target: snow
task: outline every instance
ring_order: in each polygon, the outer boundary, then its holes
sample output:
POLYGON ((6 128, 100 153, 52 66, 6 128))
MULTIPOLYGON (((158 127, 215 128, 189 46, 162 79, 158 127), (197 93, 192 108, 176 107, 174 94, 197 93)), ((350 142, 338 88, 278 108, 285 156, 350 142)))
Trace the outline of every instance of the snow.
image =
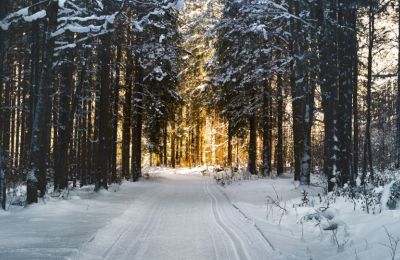
POLYGON ((159 39, 159 43, 162 44, 165 39, 165 35, 163 34, 161 35, 160 35, 159 39))
POLYGON ((59 0, 58 3, 58 4, 60 8, 64 8, 65 4, 67 0, 59 0))
MULTIPOLYGON (((393 236, 400 236, 400 210, 389 211, 385 210, 380 214, 368 214, 357 206, 350 200, 342 198, 336 198, 324 213, 320 210, 322 206, 319 195, 323 191, 319 188, 314 186, 306 187, 298 187, 291 179, 285 178, 255 180, 240 182, 226 187, 226 192, 244 213, 252 218, 266 236, 271 239, 273 245, 285 259, 368 259, 372 260, 385 259, 391 259, 389 250, 382 245, 389 243, 385 230, 385 226, 393 236), (276 198, 275 189, 282 204, 288 212, 282 215, 282 210, 268 203, 268 198, 276 198), (319 210, 322 216, 320 226, 317 226, 318 221, 305 221, 303 217, 308 215, 317 213, 319 210), (311 206, 300 206, 302 202, 300 198, 302 189, 307 190, 311 206), (322 230, 325 228, 337 226, 337 230, 322 230)), ((400 254, 400 247, 397 253, 400 254)), ((385 191, 390 188, 385 187, 385 191)))
POLYGON ((156 80, 160 82, 165 78, 168 74, 164 72, 160 66, 156 66, 158 67, 155 67, 153 71, 154 71, 155 74, 156 72, 157 77, 156 75, 156 80))
POLYGON ((143 26, 137 21, 133 21, 133 25, 136 31, 139 32, 143 32, 144 30, 143 26))
POLYGON ((39 11, 29 16, 24 16, 23 19, 27 22, 31 22, 45 17, 46 15, 46 11, 44 10, 40 10, 42 11, 39 11))
POLYGON ((179 11, 181 11, 185 9, 186 7, 185 0, 177 0, 176 4, 175 5, 175 9, 179 11))
MULTIPOLYGON (((218 186, 213 178, 212 167, 170 169, 161 167, 150 167, 142 170, 151 177, 135 183, 123 182, 121 186, 112 185, 109 191, 93 192, 91 186, 69 191, 68 196, 47 198, 36 205, 25 208, 13 206, 6 212, 0 211, 0 259, 188 259, 346 259, 391 259, 389 250, 383 245, 388 244, 385 228, 394 236, 400 235, 400 210, 385 210, 380 214, 369 214, 354 206, 351 200, 340 198, 331 199, 328 209, 323 206, 328 197, 320 196, 323 189, 315 185, 304 187, 293 181, 290 175, 274 178, 244 180, 239 178, 230 185, 218 186), (306 202, 302 198, 305 190, 307 194, 306 202)), ((382 188, 384 192, 389 189, 389 185, 382 188)), ((311 183, 317 183, 314 175, 311 183)))

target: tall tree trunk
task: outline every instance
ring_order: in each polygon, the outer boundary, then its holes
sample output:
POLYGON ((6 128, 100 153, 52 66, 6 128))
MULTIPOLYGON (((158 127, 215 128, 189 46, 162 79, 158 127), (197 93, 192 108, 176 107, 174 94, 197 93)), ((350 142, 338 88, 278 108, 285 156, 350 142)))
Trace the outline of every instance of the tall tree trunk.
POLYGON ((358 42, 357 35, 357 9, 352 10, 352 26, 353 34, 352 32, 353 50, 353 58, 352 56, 353 61, 352 74, 353 80, 352 78, 353 90, 353 166, 351 182, 352 186, 355 186, 355 182, 358 176, 359 150, 359 126, 358 119, 359 121, 358 114, 358 55, 357 50, 358 52, 357 40, 358 42))
MULTIPOLYGON (((176 148, 175 142, 176 144, 176 130, 174 117, 171 122, 171 167, 174 168, 176 167, 176 160, 175 156, 176 148)), ((198 163, 198 161, 195 162, 198 163)))
POLYGON ((397 155, 396 164, 396 168, 400 169, 400 0, 397 1, 398 5, 398 37, 397 42, 398 40, 398 54, 397 75, 397 88, 396 107, 396 136, 396 157, 397 155))
POLYGON ((351 180, 352 172, 352 107, 353 85, 353 79, 352 75, 353 67, 353 57, 356 47, 356 43, 353 42, 354 38, 352 28, 353 19, 352 16, 352 11, 353 5, 352 1, 340 0, 338 6, 338 20, 341 27, 338 34, 338 39, 339 43, 338 48, 338 64, 340 73, 339 74, 339 91, 337 108, 338 110, 337 118, 338 126, 338 132, 337 136, 338 140, 338 161, 337 165, 338 175, 338 185, 343 186, 351 180))
MULTIPOLYGON (((110 159, 112 151, 112 123, 110 123, 112 119, 112 100, 111 77, 111 57, 112 53, 111 46, 111 33, 101 36, 100 57, 101 61, 100 72, 100 89, 99 112, 99 138, 97 160, 97 168, 95 182, 95 190, 97 191, 103 188, 108 190, 108 179, 110 167, 110 159)), ((109 9, 105 6, 104 10, 109 9)))
POLYGON ((367 89, 366 104, 367 108, 366 117, 367 120, 365 128, 364 156, 363 161, 363 166, 362 183, 364 184, 366 180, 367 171, 368 165, 370 170, 370 178, 373 179, 372 155, 371 142, 371 131, 370 133, 371 125, 371 113, 372 91, 372 79, 373 51, 375 40, 375 14, 374 5, 372 0, 370 0, 368 16, 369 16, 369 23, 368 32, 369 36, 368 55, 367 72, 368 70, 367 79, 367 83, 366 87, 367 89))
POLYGON ((248 157, 248 170, 251 174, 256 175, 257 173, 257 124, 256 117, 253 115, 249 117, 249 129, 250 133, 249 136, 248 157))
POLYGON ((163 126, 163 165, 166 166, 168 165, 168 161, 167 146, 167 140, 168 136, 167 129, 167 122, 165 122, 163 126))
POLYGON ((338 74, 337 65, 337 42, 335 28, 329 21, 336 21, 337 17, 336 5, 336 1, 328 2, 326 3, 322 0, 318 0, 318 10, 317 15, 318 25, 321 31, 318 41, 319 48, 320 70, 320 76, 319 76, 322 98, 322 105, 324 116, 324 167, 324 172, 328 180, 328 190, 332 191, 335 185, 336 163, 336 151, 335 147, 337 138, 336 137, 336 113, 337 81, 338 74), (327 20, 324 15, 325 10, 329 11, 327 20))
MULTIPOLYGON (((304 95, 302 86, 305 80, 305 75, 302 70, 301 61, 298 61, 293 58, 290 63, 290 81, 292 100, 293 133, 294 159, 294 180, 300 180, 302 159, 302 152, 304 144, 303 140, 304 136, 303 121, 303 102, 304 104, 303 95, 304 95)), ((302 56, 300 42, 300 33, 301 27, 299 27, 300 23, 292 18, 290 20, 290 30, 292 37, 291 41, 289 41, 289 49, 292 57, 298 57, 302 56)), ((299 15, 300 9, 299 2, 291 0, 289 2, 289 9, 297 15, 299 15)))
POLYGON ((278 176, 282 175, 284 170, 283 157, 283 116, 284 112, 283 101, 283 93, 282 79, 281 75, 278 75, 277 80, 277 139, 276 152, 277 170, 277 174, 278 176))
POLYGON ((143 69, 139 61, 139 57, 135 57, 135 72, 136 70, 135 83, 133 97, 133 105, 134 105, 133 109, 134 111, 133 116, 132 139, 132 171, 133 181, 137 181, 140 176, 141 178, 141 168, 142 146, 141 142, 142 136, 142 130, 143 96, 143 69))
MULTIPOLYGON (((4 148, 2 144, 2 128, 0 125, 0 205, 4 210, 6 206, 6 190, 5 169, 5 153, 4 148)), ((0 124, 4 123, 3 122, 1 114, 3 114, 1 108, 3 105, 3 97, 2 99, 3 91, 3 84, 4 72, 3 70, 4 66, 5 48, 4 43, 6 39, 6 32, 0 29, 0 124)), ((0 0, 0 20, 6 16, 7 12, 8 0, 0 0)))
POLYGON ((40 190, 40 196, 45 195, 46 181, 46 173, 42 166, 46 164, 46 157, 47 147, 45 147, 47 142, 45 133, 47 128, 46 124, 48 115, 50 108, 50 91, 52 87, 54 74, 53 55, 55 44, 55 39, 51 35, 57 28, 58 5, 58 1, 54 0, 51 0, 46 11, 48 20, 47 27, 43 60, 43 68, 38 93, 38 99, 34 115, 31 142, 31 161, 30 170, 27 174, 27 204, 36 203, 38 200, 38 190, 40 190))
POLYGON ((56 152, 54 184, 56 189, 63 189, 67 188, 68 182, 67 176, 69 167, 68 158, 68 154, 69 146, 71 141, 72 133, 73 116, 71 115, 72 105, 71 106, 72 98, 72 93, 74 86, 73 74, 74 70, 73 60, 74 58, 71 50, 68 50, 66 54, 65 59, 61 67, 60 97, 59 102, 59 111, 57 127, 56 152))
MULTIPOLYGON (((111 182, 116 184, 117 178, 117 162, 118 140, 118 132, 119 110, 119 98, 121 85, 120 84, 121 74, 122 52, 122 47, 123 41, 123 37, 119 37, 117 48, 117 54, 115 68, 115 79, 114 96, 112 112, 112 138, 111 142, 112 148, 111 171, 111 182)), ((121 31, 117 31, 117 34, 121 34, 121 31)))
MULTIPOLYGON (((126 73, 125 92, 123 110, 123 120, 122 153, 122 174, 127 180, 130 176, 130 146, 131 142, 132 108, 132 96, 134 65, 133 55, 131 50, 128 50, 126 56, 127 54, 126 65, 126 73)), ((131 46, 131 41, 129 41, 129 46, 131 46)))
POLYGON ((263 98, 263 112, 264 116, 263 121, 263 163, 262 172, 263 176, 269 176, 271 171, 270 165, 271 161, 271 116, 270 118, 271 112, 270 110, 271 106, 270 85, 270 81, 269 81, 264 84, 263 98))
MULTIPOLYGON (((40 44, 40 40, 42 34, 40 28, 39 21, 32 21, 31 35, 32 41, 31 48, 31 72, 30 78, 31 84, 29 92, 29 113, 27 122, 28 126, 27 137, 26 136, 27 142, 26 148, 27 152, 26 159, 30 161, 31 154, 30 153, 31 147, 31 143, 33 128, 33 124, 35 109, 37 104, 37 100, 38 92, 40 81, 40 74, 42 67, 40 63, 40 57, 42 50, 40 44)), ((39 11, 36 5, 40 0, 32 0, 33 8, 32 6, 32 11, 35 12, 39 11)), ((26 166, 29 168, 29 162, 26 162, 26 166)))

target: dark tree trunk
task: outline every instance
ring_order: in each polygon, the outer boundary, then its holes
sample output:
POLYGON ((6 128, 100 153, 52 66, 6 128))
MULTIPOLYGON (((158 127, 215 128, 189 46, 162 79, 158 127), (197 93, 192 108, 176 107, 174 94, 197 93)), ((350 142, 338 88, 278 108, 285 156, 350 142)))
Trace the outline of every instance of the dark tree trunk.
POLYGON ((100 72, 100 90, 99 113, 99 127, 98 132, 99 136, 97 160, 97 168, 95 182, 95 190, 97 191, 103 188, 108 190, 108 179, 111 161, 110 159, 112 155, 112 99, 111 78, 111 57, 112 53, 111 46, 111 34, 106 34, 101 37, 100 56, 101 61, 100 72))
POLYGON ((352 29, 354 32, 352 33, 353 49, 353 53, 352 57, 353 61, 352 73, 353 95, 353 166, 351 182, 352 186, 355 186, 355 182, 358 176, 359 158, 359 126, 358 119, 359 121, 358 114, 358 56, 357 52, 358 50, 357 41, 358 41, 356 32, 357 28, 357 9, 352 10, 352 29))
MULTIPOLYGON (((5 153, 4 148, 2 144, 3 140, 2 139, 2 128, 0 125, 0 204, 2 209, 6 209, 6 190, 5 167, 5 153)), ((0 124, 3 124, 3 120, 2 116, 3 112, 1 108, 3 105, 3 97, 2 99, 3 91, 4 66, 5 48, 4 43, 6 39, 6 32, 0 29, 0 124)), ((0 0, 0 20, 4 18, 7 14, 7 10, 8 0, 0 0)))
POLYGON ((137 181, 139 177, 143 174, 141 172, 142 142, 141 144, 142 136, 142 130, 143 96, 143 69, 139 61, 139 57, 135 57, 135 72, 136 70, 135 83, 133 97, 133 106, 134 104, 133 111, 134 111, 133 116, 132 139, 132 173, 133 181, 137 181))
POLYGON ((163 165, 166 166, 168 165, 168 161, 167 146, 167 140, 168 136, 167 129, 167 124, 165 121, 163 129, 163 165))
MULTIPOLYGON (((302 67, 302 61, 296 61, 292 58, 290 65, 290 81, 292 100, 293 133, 294 161, 294 180, 300 180, 302 160, 302 154, 304 143, 304 137, 303 118, 304 114, 303 107, 305 100, 303 100, 303 86, 305 79, 305 74, 302 67), (301 81, 301 84, 296 83, 301 81)), ((304 54, 301 53, 300 38, 300 34, 301 27, 299 27, 300 22, 291 17, 290 22, 290 31, 292 35, 292 38, 289 42, 289 49, 292 57, 299 57, 304 54)), ((300 11, 299 2, 291 0, 289 3, 289 9, 293 12, 298 15, 300 11)))
POLYGON ((43 67, 38 93, 38 98, 34 113, 31 144, 31 161, 30 170, 27 175, 27 204, 36 203, 38 200, 38 191, 40 191, 40 196, 45 195, 46 183, 46 172, 44 169, 46 164, 47 142, 46 138, 47 120, 50 109, 50 91, 52 87, 54 71, 53 64, 53 55, 55 44, 55 39, 51 35, 57 28, 58 1, 52 0, 49 5, 46 11, 48 19, 43 60, 43 67))
POLYGON ((132 108, 132 96, 134 65, 133 55, 131 50, 127 50, 126 69, 126 75, 124 103, 123 109, 124 119, 123 125, 122 158, 122 174, 127 180, 130 176, 130 146, 131 142, 132 108))
POLYGON ((364 184, 366 180, 367 170, 369 165, 370 173, 370 178, 373 179, 372 153, 371 144, 371 113, 372 91, 372 75, 373 55, 373 51, 375 39, 375 14, 374 5, 372 1, 370 1, 369 12, 368 11, 369 21, 368 31, 369 39, 368 51, 367 76, 367 82, 366 89, 367 87, 366 106, 367 106, 366 117, 365 135, 363 163, 362 183, 364 184))
MULTIPOLYGON (((118 139, 118 132, 119 110, 119 98, 121 85, 120 84, 121 74, 122 52, 122 47, 123 41, 122 37, 119 37, 119 43, 117 46, 117 54, 115 68, 115 79, 114 96, 112 112, 113 112, 112 117, 112 138, 111 143, 112 147, 111 170, 111 182, 116 184, 117 178, 117 161, 118 139)), ((120 31, 116 33, 122 33, 120 31)))
POLYGON ((249 117, 249 132, 250 130, 249 138, 250 138, 249 142, 248 151, 248 170, 251 174, 256 175, 257 173, 257 161, 256 163, 257 157, 257 123, 256 118, 254 115, 249 117))
POLYGON ((176 167, 176 160, 175 156, 176 148, 175 142, 176 144, 176 128, 174 119, 172 119, 171 126, 171 167, 174 168, 176 167))
POLYGON ((269 176, 271 171, 270 165, 271 161, 271 116, 270 118, 271 112, 271 106, 270 85, 270 81, 269 81, 264 84, 263 98, 263 115, 264 113, 263 122, 263 159, 262 172, 263 176, 269 176))
POLYGON ((277 174, 278 176, 283 174, 284 170, 283 155, 283 118, 284 114, 283 99, 282 77, 278 74, 277 83, 277 143, 276 148, 277 174))
POLYGON ((398 54, 397 75, 397 88, 396 107, 396 125, 397 129, 396 136, 396 157, 397 155, 396 162, 396 168, 400 168, 400 0, 397 1, 398 5, 398 40, 397 38, 398 44, 398 54))
MULTIPOLYGON (((33 128, 33 122, 34 118, 35 108, 37 104, 37 99, 40 80, 41 65, 40 62, 41 48, 40 44, 41 40, 40 37, 42 34, 40 28, 39 21, 32 22, 31 35, 32 40, 31 49, 31 72, 30 78, 31 84, 29 92, 29 112, 27 121, 28 129, 26 138, 27 142, 26 149, 27 153, 26 158, 28 162, 31 158, 30 152, 31 148, 31 143, 33 128)), ((34 12, 38 11, 37 6, 33 6, 32 11, 34 12)), ((32 0, 33 5, 37 4, 40 0, 32 0)), ((30 165, 26 162, 28 169, 30 165)))
POLYGON ((338 152, 338 159, 337 166, 338 176, 337 180, 339 185, 343 186, 351 180, 352 172, 352 107, 353 85, 352 70, 353 72, 353 55, 355 50, 353 40, 354 39, 352 29, 352 1, 339 1, 338 21, 341 26, 338 35, 338 65, 340 73, 339 74, 339 91, 337 109, 338 114, 337 119, 338 135, 337 133, 339 151, 338 152))
POLYGON ((5 169, 5 157, 3 148, 1 144, 0 145, 0 202, 1 208, 5 210, 6 208, 6 188, 5 169))
POLYGON ((320 60, 320 74, 319 79, 321 83, 322 105, 324 116, 324 130, 325 134, 324 141, 324 172, 328 180, 328 190, 332 191, 335 185, 336 163, 336 152, 335 148, 336 142, 336 126, 335 122, 336 114, 336 108, 335 110, 337 91, 337 42, 335 28, 329 21, 336 21, 337 16, 336 7, 336 1, 329 2, 324 6, 324 1, 320 0, 318 2, 318 10, 317 14, 318 22, 321 32, 320 36, 318 40, 320 60), (330 10, 328 19, 326 20, 324 16, 324 10, 330 10))
POLYGON ((74 86, 74 81, 73 76, 74 70, 72 50, 68 50, 61 68, 60 94, 59 105, 59 111, 57 127, 56 149, 55 172, 54 181, 55 189, 63 189, 67 188, 68 182, 68 177, 67 179, 69 165, 68 160, 68 152, 72 134, 73 117, 72 112, 72 93, 74 86))

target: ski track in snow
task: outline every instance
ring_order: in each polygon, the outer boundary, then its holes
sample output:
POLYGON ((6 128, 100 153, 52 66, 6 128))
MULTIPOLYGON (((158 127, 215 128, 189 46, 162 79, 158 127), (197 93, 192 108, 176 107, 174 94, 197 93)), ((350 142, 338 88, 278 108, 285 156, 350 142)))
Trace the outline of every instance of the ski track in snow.
POLYGON ((132 203, 125 212, 99 231, 90 240, 86 242, 72 259, 96 260, 101 259, 222 259, 242 260, 249 259, 268 259, 272 252, 271 248, 253 225, 233 207, 228 199, 210 178, 194 175, 166 174, 151 179, 158 185, 140 195, 140 199, 132 203))

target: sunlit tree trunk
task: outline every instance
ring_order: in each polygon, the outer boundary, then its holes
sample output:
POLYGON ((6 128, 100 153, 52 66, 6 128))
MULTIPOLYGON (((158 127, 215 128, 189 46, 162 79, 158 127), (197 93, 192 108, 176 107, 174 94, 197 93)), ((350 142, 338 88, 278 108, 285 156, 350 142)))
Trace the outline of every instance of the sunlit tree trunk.
POLYGON ((232 128, 233 128, 232 124, 230 120, 228 120, 228 146, 227 153, 228 151, 227 160, 227 167, 232 168, 232 153, 233 155, 232 148, 233 130, 232 128))

